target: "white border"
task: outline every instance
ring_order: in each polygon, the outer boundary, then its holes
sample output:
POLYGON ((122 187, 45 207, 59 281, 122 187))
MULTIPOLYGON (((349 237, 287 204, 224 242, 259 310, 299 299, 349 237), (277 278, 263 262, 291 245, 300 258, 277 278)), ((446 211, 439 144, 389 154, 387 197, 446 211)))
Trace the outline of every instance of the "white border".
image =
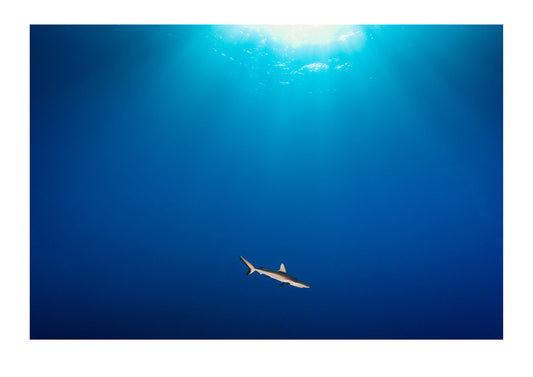
POLYGON ((443 376, 503 375, 514 367, 522 375, 533 375, 528 350, 532 334, 531 285, 531 239, 527 235, 532 231, 531 136, 531 65, 529 18, 524 2, 458 1, 296 1, 189 1, 153 1, 147 2, 102 0, 66 1, 19 1, 1 5, 1 74, 0 171, 2 177, 0 203, 0 281, 2 301, 0 339, 3 345, 0 375, 58 376, 189 375, 263 375, 279 372, 298 375, 443 376), (105 23, 140 24, 219 23, 322 23, 368 24, 405 23, 443 24, 452 23, 504 24, 505 56, 505 264, 505 328, 504 341, 28 341, 29 237, 29 105, 29 25, 41 23, 80 24, 105 23))

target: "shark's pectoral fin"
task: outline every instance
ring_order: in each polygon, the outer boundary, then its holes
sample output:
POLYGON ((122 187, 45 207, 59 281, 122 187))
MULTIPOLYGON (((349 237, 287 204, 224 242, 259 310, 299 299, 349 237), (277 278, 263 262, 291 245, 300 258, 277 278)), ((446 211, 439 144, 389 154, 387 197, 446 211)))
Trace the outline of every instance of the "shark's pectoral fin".
POLYGON ((279 286, 281 287, 287 285, 289 285, 289 283, 285 282, 283 284, 282 282, 279 286))

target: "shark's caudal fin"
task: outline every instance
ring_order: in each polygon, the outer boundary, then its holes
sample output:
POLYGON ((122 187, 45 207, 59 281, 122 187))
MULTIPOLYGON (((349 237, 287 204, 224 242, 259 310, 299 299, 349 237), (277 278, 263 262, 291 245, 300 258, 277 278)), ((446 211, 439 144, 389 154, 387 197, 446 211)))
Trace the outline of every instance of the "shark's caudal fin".
POLYGON ((239 256, 242 261, 246 264, 249 269, 249 272, 248 270, 247 275, 249 275, 255 271, 255 269, 253 265, 241 256, 239 256))

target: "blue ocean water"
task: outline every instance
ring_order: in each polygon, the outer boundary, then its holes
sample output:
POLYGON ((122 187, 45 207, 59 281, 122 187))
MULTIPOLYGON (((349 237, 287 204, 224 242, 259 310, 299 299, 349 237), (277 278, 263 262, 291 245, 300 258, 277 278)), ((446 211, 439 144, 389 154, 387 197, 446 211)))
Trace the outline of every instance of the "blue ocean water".
POLYGON ((30 92, 30 338, 322 339, 477 338, 503 338, 503 26, 350 26, 331 44, 295 46, 252 28, 230 26, 75 26, 32 25, 30 32, 30 92), (310 290, 290 287, 255 273, 249 276, 239 254, 257 266, 277 270, 282 262, 289 273, 311 286, 310 290))

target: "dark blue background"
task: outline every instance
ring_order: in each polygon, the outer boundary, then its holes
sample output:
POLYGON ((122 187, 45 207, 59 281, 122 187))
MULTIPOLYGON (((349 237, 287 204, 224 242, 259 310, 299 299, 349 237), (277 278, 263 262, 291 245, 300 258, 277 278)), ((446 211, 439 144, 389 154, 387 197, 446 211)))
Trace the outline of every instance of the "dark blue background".
MULTIPOLYGON (((274 72, 274 53, 255 55, 253 39, 246 46, 253 58, 235 41, 226 43, 218 30, 205 26, 31 26, 31 201, 31 338, 503 338, 502 325, 502 185, 502 26, 397 26, 363 27, 364 43, 360 49, 337 53, 338 63, 349 62, 352 69, 300 74, 274 72), (278 286, 278 282, 256 274, 247 277, 240 254, 256 265, 276 270, 283 261, 289 273, 309 284, 311 289, 278 286), (288 85, 279 83, 297 77, 288 85)), ((326 55, 309 55, 292 59, 291 64, 300 66, 325 59, 326 55)))

